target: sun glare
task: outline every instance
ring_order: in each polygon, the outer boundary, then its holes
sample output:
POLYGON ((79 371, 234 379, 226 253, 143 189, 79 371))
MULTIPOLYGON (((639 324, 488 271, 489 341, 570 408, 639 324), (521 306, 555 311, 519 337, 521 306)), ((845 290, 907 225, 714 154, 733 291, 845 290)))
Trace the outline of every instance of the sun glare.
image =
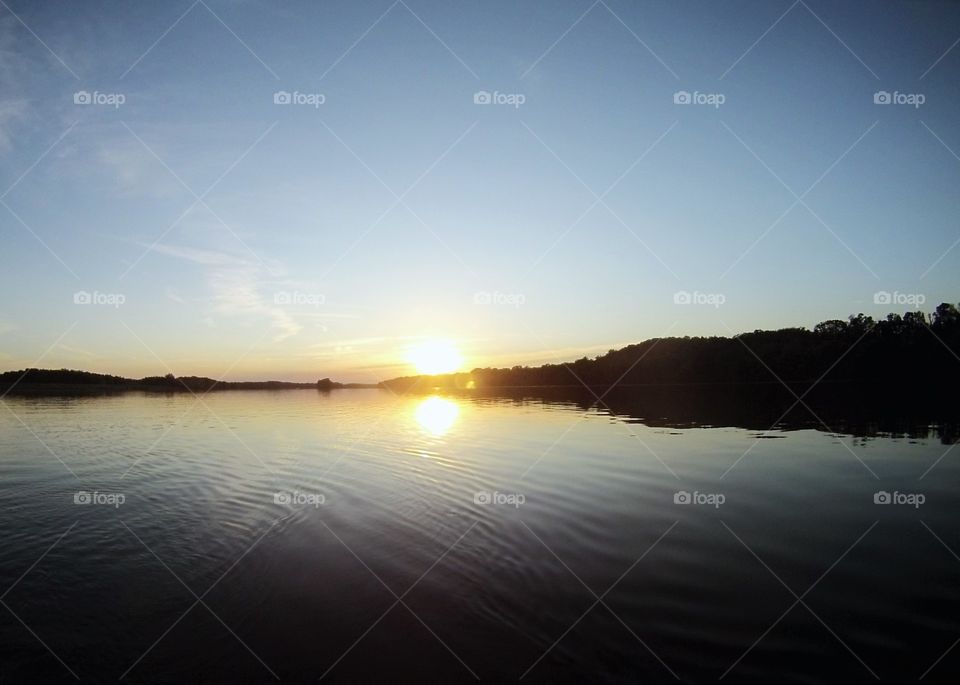
POLYGON ((459 370, 463 362, 463 358, 453 343, 449 340, 434 339, 421 342, 410 348, 408 352, 408 360, 415 368, 417 373, 430 375, 437 374, 451 373, 459 370))
POLYGON ((439 436, 446 434, 457 420, 459 413, 459 407, 456 402, 437 396, 432 396, 420 402, 415 411, 415 418, 422 428, 432 435, 439 436))

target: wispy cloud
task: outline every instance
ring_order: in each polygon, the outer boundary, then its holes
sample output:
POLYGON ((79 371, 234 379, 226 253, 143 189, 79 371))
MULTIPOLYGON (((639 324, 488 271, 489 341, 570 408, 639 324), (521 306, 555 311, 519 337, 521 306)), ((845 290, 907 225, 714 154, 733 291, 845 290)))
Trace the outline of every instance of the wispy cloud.
POLYGON ((141 245, 156 252, 206 266, 222 266, 226 265, 249 266, 249 262, 242 258, 220 251, 201 249, 185 246, 158 243, 151 246, 147 245, 141 245))
POLYGON ((65 352, 70 355, 83 357, 89 359, 93 359, 99 357, 96 353, 86 350, 66 345, 62 343, 57 346, 57 349, 65 352))
POLYGON ((273 342, 278 343, 298 334, 303 328, 292 313, 274 304, 272 293, 267 292, 270 281, 265 279, 264 267, 259 264, 226 252, 180 245, 158 243, 148 247, 151 251, 202 266, 205 271, 206 282, 210 289, 209 301, 211 302, 210 323, 215 326, 217 316, 245 320, 254 325, 264 322, 274 330, 273 342))

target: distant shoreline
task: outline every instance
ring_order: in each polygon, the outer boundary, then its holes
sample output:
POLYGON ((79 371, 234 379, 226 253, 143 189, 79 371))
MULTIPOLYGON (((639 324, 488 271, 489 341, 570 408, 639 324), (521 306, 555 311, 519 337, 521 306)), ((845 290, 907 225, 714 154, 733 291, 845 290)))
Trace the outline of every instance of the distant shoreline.
MULTIPOLYGON (((328 385, 280 381, 218 382, 204 389, 191 388, 185 385, 165 384, 144 384, 131 379, 130 383, 85 383, 23 382, 12 384, 0 384, 0 396, 49 396, 116 395, 131 392, 138 392, 154 394, 189 393, 201 394, 206 392, 247 391, 318 390, 325 393, 334 390, 377 389, 390 391, 389 383, 344 383, 332 382, 328 385)), ((441 392, 459 394, 494 395, 519 391, 539 392, 564 391, 588 392, 592 390, 604 391, 610 387, 604 384, 585 385, 574 382, 566 384, 522 385, 508 385, 467 389, 427 383, 405 388, 404 393, 412 395, 441 392)), ((741 386, 754 386, 781 385, 778 380, 765 381, 714 381, 659 383, 622 383, 615 387, 622 390, 643 388, 654 389, 741 386)), ((847 385, 849 381, 826 380, 821 383, 828 385, 836 384, 847 385)), ((792 386, 802 387, 810 385, 811 381, 788 383, 792 386)), ((428 375, 423 380, 432 379, 428 375)))
MULTIPOLYGON (((0 388, 0 395, 13 396, 65 396, 88 395, 115 395, 133 392, 140 392, 153 394, 186 393, 202 394, 208 392, 242 391, 246 392, 263 391, 318 390, 316 384, 292 384, 278 386, 260 387, 234 387, 230 386, 216 387, 200 392, 183 387, 145 386, 134 385, 129 386, 76 384, 19 384, 8 391, 6 388, 0 388)), ((344 389, 382 389, 377 384, 342 384, 336 387, 327 389, 319 388, 321 392, 344 389)))
POLYGON ((0 394, 99 394, 129 391, 206 393, 214 390, 357 389, 383 388, 396 394, 443 391, 491 392, 513 389, 538 389, 694 386, 717 386, 778 384, 797 387, 824 382, 855 382, 879 387, 918 388, 947 400, 960 382, 960 308, 943 302, 931 313, 917 312, 891 313, 879 321, 863 314, 820 322, 813 329, 791 328, 743 333, 732 336, 654 338, 594 357, 533 367, 483 368, 446 374, 403 376, 373 384, 336 382, 325 377, 312 384, 278 381, 231 382, 196 376, 150 376, 138 379, 66 369, 29 369, 0 373, 0 394))
POLYGON ((163 393, 187 393, 200 394, 215 391, 219 392, 232 390, 251 391, 260 390, 277 391, 282 390, 311 389, 325 392, 337 389, 365 389, 381 387, 377 384, 339 383, 326 378, 313 383, 274 381, 243 381, 239 382, 223 381, 202 377, 176 377, 172 375, 139 379, 133 379, 74 370, 25 369, 0 374, 0 396, 13 395, 22 396, 93 395, 119 394, 128 392, 163 393))
MULTIPOLYGON (((112 395, 133 392, 157 394, 222 392, 227 391, 247 391, 319 390, 325 392, 336 390, 371 389, 392 390, 387 383, 333 383, 328 386, 321 386, 315 383, 305 383, 274 381, 258 382, 219 382, 211 387, 200 390, 186 386, 143 384, 134 381, 128 384, 66 383, 16 383, 12 388, 8 385, 0 385, 0 396, 112 395)), ((405 388, 404 394, 416 395, 441 392, 455 394, 495 395, 520 391, 572 391, 588 393, 592 390, 604 391, 612 387, 606 384, 582 384, 574 382, 566 384, 546 384, 508 385, 474 388, 453 387, 448 385, 427 383, 405 388)), ((781 381, 747 381, 712 381, 645 383, 621 383, 614 387, 620 390, 644 388, 654 390, 678 389, 704 387, 782 386, 781 381)), ((820 385, 855 385, 857 381, 837 380, 821 380, 820 385)), ((791 381, 786 385, 802 388, 812 385, 814 381, 791 381)), ((432 378, 424 375, 423 380, 432 378)))

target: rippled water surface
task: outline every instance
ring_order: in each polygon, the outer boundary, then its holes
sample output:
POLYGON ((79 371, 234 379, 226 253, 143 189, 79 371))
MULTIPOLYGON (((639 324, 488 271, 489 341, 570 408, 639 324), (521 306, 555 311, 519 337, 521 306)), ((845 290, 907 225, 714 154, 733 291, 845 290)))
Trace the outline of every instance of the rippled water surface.
POLYGON ((119 396, 87 398, 7 398, 0 414, 0 529, 0 682, 226 682, 474 682, 715 682, 765 682, 958 681, 960 660, 960 576, 959 455, 937 432, 860 437, 806 428, 760 432, 737 427, 675 428, 557 401, 395 396, 379 390, 301 391, 119 396), (878 491, 902 503, 876 504, 878 491))

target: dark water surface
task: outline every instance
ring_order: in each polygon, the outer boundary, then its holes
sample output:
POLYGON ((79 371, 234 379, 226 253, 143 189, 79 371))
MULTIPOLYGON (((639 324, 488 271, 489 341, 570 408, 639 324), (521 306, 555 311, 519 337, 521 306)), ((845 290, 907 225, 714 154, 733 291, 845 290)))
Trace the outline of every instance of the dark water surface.
POLYGON ((939 420, 902 424, 857 405, 852 421, 822 415, 831 431, 810 416, 765 432, 780 412, 763 399, 738 409, 734 398, 651 404, 611 398, 595 409, 581 399, 398 397, 379 390, 299 392, 216 392, 199 400, 188 394, 69 398, 5 398, 0 415, 0 532, 0 682, 199 682, 517 682, 780 682, 957 682, 960 663, 960 579, 960 450, 952 448, 957 433, 939 420))

